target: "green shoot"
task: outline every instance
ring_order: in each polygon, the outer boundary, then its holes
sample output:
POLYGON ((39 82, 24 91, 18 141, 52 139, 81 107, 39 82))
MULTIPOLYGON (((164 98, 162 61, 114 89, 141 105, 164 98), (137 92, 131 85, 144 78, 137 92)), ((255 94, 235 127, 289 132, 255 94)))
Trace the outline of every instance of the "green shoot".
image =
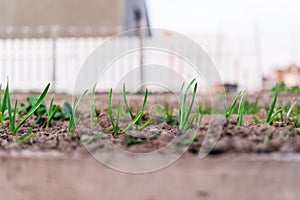
MULTIPOLYGON (((33 106, 27 113, 19 123, 15 126, 15 118, 14 120, 16 113, 17 105, 17 101, 16 101, 13 113, 15 114, 11 115, 12 110, 11 109, 9 93, 9 89, 8 89, 7 90, 8 95, 7 96, 7 103, 9 116, 10 122, 10 126, 12 135, 16 135, 16 134, 20 128, 26 121, 29 117, 33 115, 34 113, 40 106, 42 104, 45 97, 47 93, 50 86, 50 83, 49 83, 44 90, 38 99, 33 106)), ((7 85, 7 89, 8 87, 7 85)))
POLYGON ((242 126, 243 122, 243 118, 245 103, 244 99, 245 93, 245 92, 244 90, 241 94, 241 98, 239 103, 238 114, 238 126, 242 126))
POLYGON ((292 112, 297 102, 295 101, 294 101, 288 111, 286 115, 286 118, 288 118, 292 112))
POLYGON ((124 101, 126 108, 128 111, 132 119, 134 119, 134 116, 132 111, 128 104, 126 96, 126 91, 125 84, 123 84, 123 95, 124 101))
MULTIPOLYGON (((76 115, 78 107, 81 101, 86 94, 87 94, 88 90, 85 90, 80 96, 78 100, 76 96, 73 103, 73 108, 71 108, 71 112, 72 110, 70 117, 68 127, 68 131, 71 132, 70 137, 71 138, 73 137, 73 133, 75 126, 80 120, 80 115, 76 120, 76 115)), ((68 109, 70 109, 69 107, 68 109)))
MULTIPOLYGON (((265 121, 268 125, 269 124, 271 123, 273 119, 272 116, 274 117, 273 113, 275 108, 276 103, 278 94, 278 85, 276 85, 275 89, 275 93, 272 100, 271 104, 267 113, 267 115, 265 121)), ((276 116, 279 112, 276 114, 275 112, 276 116)))
MULTIPOLYGON (((134 115, 127 101, 126 94, 127 93, 126 91, 125 84, 123 84, 123 97, 126 109, 127 109, 129 113, 132 120, 135 120, 136 117, 134 115)), ((140 112, 139 111, 139 107, 137 103, 136 105, 136 114, 141 113, 144 114, 145 109, 147 101, 148 95, 148 89, 146 89, 146 90, 142 107, 140 112)), ((151 122, 152 118, 153 117, 148 118, 144 124, 140 125, 140 120, 142 117, 142 116, 137 119, 135 123, 138 130, 142 130, 145 127, 151 122)))
POLYGON ((122 133, 124 133, 135 124, 136 124, 138 120, 142 117, 143 113, 141 112, 139 113, 138 113, 136 117, 129 123, 125 129, 123 129, 122 133))
POLYGON ((166 103, 164 106, 161 106, 157 107, 157 112, 159 117, 164 120, 167 124, 172 125, 174 125, 178 122, 174 119, 173 108, 166 103))
POLYGON ((1 106, 1 101, 2 89, 2 84, 0 82, 0 108, 1 106))
POLYGON ((232 104, 229 108, 229 109, 226 108, 225 101, 224 102, 225 118, 229 119, 229 117, 230 119, 232 115, 238 99, 244 92, 245 91, 240 91, 236 96, 234 99, 232 104))
POLYGON ((25 133, 20 136, 16 137, 16 142, 18 143, 22 143, 27 142, 36 135, 34 134, 36 133, 32 133, 32 131, 33 129, 40 119, 38 116, 34 122, 25 133))
POLYGON ((185 130, 188 130, 192 125, 196 118, 197 114, 198 113, 194 113, 191 117, 187 122, 186 128, 187 127, 189 127, 185 130))
POLYGON ((91 102, 90 111, 90 128, 93 129, 94 129, 96 122, 95 120, 96 106, 95 89, 96 91, 97 82, 93 87, 91 95, 91 100, 92 98, 91 102))
POLYGON ((178 108, 179 114, 178 119, 179 117, 179 129, 185 131, 189 129, 193 121, 192 119, 192 122, 189 122, 190 117, 192 108, 193 106, 197 90, 197 83, 195 84, 192 96, 192 98, 191 102, 188 106, 186 101, 187 99, 187 95, 191 87, 194 83, 196 79, 193 79, 190 83, 186 89, 185 93, 183 95, 184 82, 182 85, 180 92, 180 97, 184 96, 183 97, 183 99, 182 103, 179 103, 178 108))
POLYGON ((113 114, 112 96, 112 88, 111 88, 109 93, 108 104, 108 112, 113 129, 114 135, 115 136, 117 136, 119 132, 119 125, 121 110, 121 104, 119 101, 118 105, 118 109, 117 114, 116 121, 114 121, 113 114))
POLYGON ((62 118, 65 119, 70 119, 72 114, 72 107, 68 101, 65 101, 63 105, 62 118))
POLYGON ((2 127, 6 132, 6 129, 4 125, 5 112, 7 108, 6 106, 7 104, 7 98, 9 94, 9 88, 8 84, 9 85, 7 81, 7 85, 6 88, 4 92, 3 98, 1 103, 0 112, 0 119, 2 127))
POLYGON ((16 142, 20 144, 23 143, 27 142, 35 136, 34 132, 33 134, 32 131, 33 127, 34 126, 30 127, 30 129, 20 136, 16 138, 16 142))
POLYGON ((152 117, 150 116, 142 125, 138 127, 138 130, 142 130, 143 129, 152 121, 152 117))
MULTIPOLYGON (((44 99, 41 104, 38 108, 34 113, 34 115, 35 115, 39 118, 41 118, 43 115, 47 113, 47 109, 44 101, 44 99)), ((35 95, 31 95, 27 96, 28 105, 26 106, 26 110, 28 111, 34 106, 37 101, 39 97, 35 95)))
POLYGON ((15 129, 14 129, 12 133, 15 134, 16 134, 18 130, 26 121, 30 116, 34 114, 34 113, 39 107, 43 102, 44 99, 47 93, 50 86, 50 82, 46 87, 42 93, 39 98, 34 105, 28 112, 24 117, 18 124, 15 129))
MULTIPOLYGON (((109 116, 113 129, 114 135, 117 136, 119 132, 119 126, 121 111, 121 104, 119 101, 117 114, 116 121, 114 121, 112 109, 113 108, 112 101, 112 89, 110 89, 108 101, 108 112, 109 116)), ((124 133, 135 124, 140 120, 143 114, 143 110, 145 109, 145 100, 142 109, 142 111, 137 114, 128 125, 125 129, 123 129, 122 133, 124 133)), ((126 100, 127 108, 127 109, 129 108, 126 100)), ((123 97, 125 97, 124 100, 125 102, 126 96, 123 97)), ((125 94, 124 91, 123 94, 125 94)), ((149 120, 148 124, 150 122, 149 120)), ((147 125, 146 123, 145 127, 147 125)), ((125 88, 124 86, 123 89, 125 88)))
POLYGON ((300 118, 299 117, 295 119, 294 122, 295 127, 298 128, 300 127, 300 118))
POLYGON ((58 107, 54 105, 53 104, 54 96, 52 96, 49 107, 50 108, 46 111, 47 115, 46 128, 49 128, 51 121, 56 113, 59 107, 58 107))
MULTIPOLYGON (((142 115, 144 113, 147 101, 148 93, 148 89, 146 89, 146 90, 143 103, 141 110, 142 115)), ((138 124, 140 124, 140 120, 138 120, 138 124)))
POLYGON ((263 122, 258 116, 253 116, 253 121, 254 119, 255 124, 259 124, 263 122))
POLYGON ((105 133, 101 133, 87 138, 86 139, 82 139, 79 141, 89 144, 93 141, 101 138, 105 135, 105 133))
POLYGON ((139 106, 137 102, 136 103, 136 108, 135 112, 138 113, 139 113, 139 106))
POLYGON ((117 115, 116 122, 117 128, 119 128, 120 119, 122 106, 121 105, 120 100, 118 103, 117 115))
POLYGON ((288 132, 285 134, 284 133, 284 138, 287 139, 288 138, 296 133, 296 129, 294 128, 288 132))
POLYGON ((15 128, 15 124, 16 118, 17 106, 18 102, 16 99, 15 104, 13 110, 11 109, 10 100, 10 94, 7 99, 8 109, 9 120, 10 124, 11 130, 14 130, 15 128))
POLYGON ((4 98, 6 98, 6 102, 5 103, 7 108, 9 119, 11 131, 12 133, 15 128, 15 120, 13 118, 12 112, 10 98, 9 86, 8 82, 5 90, 5 94, 3 95, 7 96, 4 98))
POLYGON ((276 119, 278 114, 281 113, 282 116, 283 109, 281 108, 279 109, 273 114, 272 115, 270 119, 270 123, 276 119))
POLYGON ((146 139, 142 138, 138 138, 130 135, 127 135, 126 138, 126 145, 127 147, 134 144, 138 144, 146 142, 146 139))
POLYGON ((199 106, 196 113, 196 117, 195 120, 198 126, 199 126, 202 121, 203 115, 202 114, 202 110, 201 106, 199 106))

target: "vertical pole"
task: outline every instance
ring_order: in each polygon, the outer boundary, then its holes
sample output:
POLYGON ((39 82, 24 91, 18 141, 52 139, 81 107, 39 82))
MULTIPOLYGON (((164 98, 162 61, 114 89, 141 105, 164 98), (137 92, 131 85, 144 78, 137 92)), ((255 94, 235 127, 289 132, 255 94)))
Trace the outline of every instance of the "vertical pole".
MULTIPOLYGON (((259 28, 257 24, 255 24, 255 39, 256 53, 257 67, 257 71, 260 75, 261 76, 261 80, 263 80, 263 69, 261 55, 261 48, 260 37, 260 33, 259 28)), ((264 85, 261 85, 262 89, 264 89, 264 85)))
POLYGON ((144 62, 144 58, 143 45, 144 47, 143 40, 143 30, 141 29, 141 25, 142 21, 140 18, 138 25, 139 23, 138 28, 139 43, 140 45, 140 74, 141 88, 142 92, 144 89, 143 85, 144 81, 144 75, 143 68, 144 62))
POLYGON ((223 33, 221 29, 220 29, 217 36, 216 49, 216 53, 217 67, 220 69, 222 66, 222 60, 223 62, 222 58, 223 54, 222 55, 223 39, 223 33))
POLYGON ((56 38, 54 35, 52 38, 53 42, 52 40, 52 92, 54 93, 56 89, 56 38))

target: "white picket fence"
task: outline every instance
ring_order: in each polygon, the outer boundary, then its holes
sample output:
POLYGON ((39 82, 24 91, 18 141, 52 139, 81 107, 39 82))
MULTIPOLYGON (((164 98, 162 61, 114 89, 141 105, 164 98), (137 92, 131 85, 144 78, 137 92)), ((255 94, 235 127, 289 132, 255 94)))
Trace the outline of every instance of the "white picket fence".
MULTIPOLYGON (((54 39, 42 38, 34 39, 0 39, 0 83, 5 83, 8 76, 11 90, 24 92, 29 91, 41 91, 45 86, 49 82, 55 85, 55 92, 61 92, 72 93, 74 89, 74 85, 80 68, 87 57, 93 50, 103 42, 107 38, 58 38, 54 39), (54 65, 55 67, 55 75, 54 72, 54 65)), ((239 63, 236 63, 235 56, 228 55, 228 51, 220 53, 226 47, 219 47, 215 37, 200 38, 197 42, 206 50, 208 54, 216 64, 223 81, 231 83, 236 82, 243 88, 252 90, 261 88, 260 80, 261 76, 255 69, 256 65, 255 57, 252 52, 245 55, 239 55, 239 63)), ((123 75, 140 64, 140 58, 138 53, 134 52, 117 61, 106 76, 102 79, 100 91, 106 91, 120 80, 123 75)), ((145 54, 144 59, 146 63, 158 63, 173 68, 184 77, 189 78, 193 77, 193 73, 186 67, 186 63, 176 56, 171 56, 166 53, 150 51, 145 54)), ((133 42, 138 42, 138 38, 131 37, 125 38, 116 43, 116 48, 121 45, 128 45, 133 42)), ((176 42, 172 45, 179 45, 179 48, 183 48, 188 53, 193 54, 194 50, 176 42)), ((164 74, 164 78, 169 80, 170 82, 175 81, 168 74, 164 74)), ((104 56, 109 56, 114 49, 107 49, 104 56)))
POLYGON ((43 38, 39 39, 10 39, 0 40, 0 82, 5 83, 8 77, 9 79, 11 90, 24 91, 40 91, 49 82, 53 84, 54 63, 55 61, 55 89, 60 92, 70 92, 70 88, 72 88, 79 69, 81 64, 91 51, 102 42, 103 38, 90 38, 80 39, 68 38, 48 39, 43 38), (54 48, 54 42, 56 43, 54 48))

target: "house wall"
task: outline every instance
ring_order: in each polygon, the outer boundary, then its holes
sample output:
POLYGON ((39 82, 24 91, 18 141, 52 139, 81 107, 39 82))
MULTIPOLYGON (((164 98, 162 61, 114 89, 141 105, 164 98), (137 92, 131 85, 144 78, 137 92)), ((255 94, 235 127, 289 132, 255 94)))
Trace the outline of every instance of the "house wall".
POLYGON ((106 36, 114 34, 122 30, 123 22, 123 15, 124 9, 123 0, 40 0, 0 0, 0 38, 31 37, 51 37, 54 35, 58 37, 66 37, 73 36, 77 37, 82 36, 106 36))

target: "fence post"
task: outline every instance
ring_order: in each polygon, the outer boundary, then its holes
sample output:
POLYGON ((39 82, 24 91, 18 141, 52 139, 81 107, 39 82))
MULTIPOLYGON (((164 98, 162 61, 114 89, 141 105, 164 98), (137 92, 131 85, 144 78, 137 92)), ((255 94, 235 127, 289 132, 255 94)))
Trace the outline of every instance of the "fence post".
POLYGON ((52 92, 55 92, 56 88, 56 38, 54 35, 52 38, 52 92))

